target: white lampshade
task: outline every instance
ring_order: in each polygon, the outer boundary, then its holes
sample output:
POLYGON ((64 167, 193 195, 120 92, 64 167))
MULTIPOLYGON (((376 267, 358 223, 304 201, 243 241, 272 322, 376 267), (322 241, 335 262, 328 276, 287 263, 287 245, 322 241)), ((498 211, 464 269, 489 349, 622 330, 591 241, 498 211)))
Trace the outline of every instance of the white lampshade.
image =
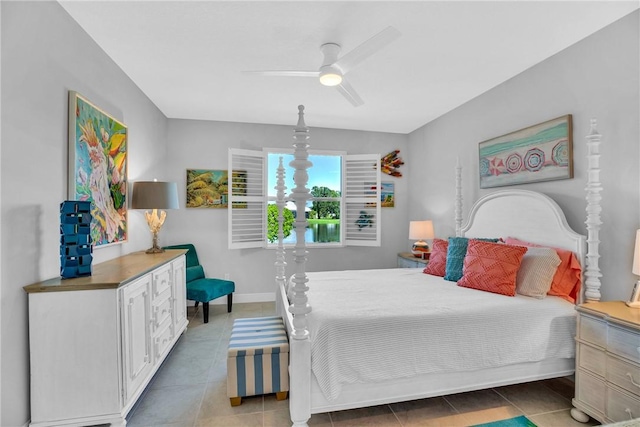
POLYGON ((640 275, 640 228, 636 233, 635 247, 633 261, 633 266, 632 270, 633 274, 638 275, 640 275))
POLYGON ((417 240, 434 239, 434 231, 433 224, 431 220, 425 220, 421 221, 410 221, 409 239, 413 240, 417 240))

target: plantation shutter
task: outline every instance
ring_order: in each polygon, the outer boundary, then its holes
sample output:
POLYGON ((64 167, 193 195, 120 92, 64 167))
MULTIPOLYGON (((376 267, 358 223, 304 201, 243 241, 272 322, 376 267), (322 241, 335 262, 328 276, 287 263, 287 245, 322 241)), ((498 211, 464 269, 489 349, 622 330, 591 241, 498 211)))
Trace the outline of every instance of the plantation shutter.
POLYGON ((364 155, 345 155, 343 202, 344 204, 342 228, 345 230, 344 241, 347 246, 380 246, 381 212, 381 206, 380 195, 381 191, 380 176, 380 154, 366 154, 364 155))
POLYGON ((229 197, 228 236, 229 249, 266 247, 266 205, 267 201, 264 182, 265 176, 265 164, 263 152, 229 148, 228 172, 229 182, 228 191, 229 197))

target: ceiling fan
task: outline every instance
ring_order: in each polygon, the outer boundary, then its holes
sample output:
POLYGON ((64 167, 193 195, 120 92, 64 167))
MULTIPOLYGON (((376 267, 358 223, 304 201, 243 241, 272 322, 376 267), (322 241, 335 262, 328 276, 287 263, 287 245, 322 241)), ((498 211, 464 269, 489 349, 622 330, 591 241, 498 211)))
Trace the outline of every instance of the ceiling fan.
POLYGON ((319 48, 325 57, 318 71, 288 70, 258 71, 248 71, 247 73, 269 76, 302 77, 317 77, 322 85, 335 87, 353 106, 357 107, 364 104, 363 100, 345 78, 346 74, 353 68, 399 37, 401 33, 396 29, 389 26, 339 58, 341 46, 336 43, 325 43, 319 48))

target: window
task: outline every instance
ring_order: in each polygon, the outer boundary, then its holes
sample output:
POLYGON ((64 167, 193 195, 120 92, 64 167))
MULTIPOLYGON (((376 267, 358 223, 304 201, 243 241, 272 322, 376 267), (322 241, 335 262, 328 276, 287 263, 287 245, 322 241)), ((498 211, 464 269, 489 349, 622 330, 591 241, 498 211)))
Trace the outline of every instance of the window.
MULTIPOLYGON (((313 166, 307 170, 309 177, 306 187, 310 190, 312 197, 308 202, 304 213, 309 223, 304 237, 308 246, 380 245, 380 198, 379 155, 347 155, 343 153, 313 151, 308 155, 313 166)), ((233 181, 236 176, 242 177, 243 183, 232 182, 231 186, 229 220, 229 248, 266 247, 277 243, 277 221, 274 224, 275 208, 276 192, 276 173, 281 156, 285 172, 286 194, 290 195, 294 187, 294 170, 289 164, 293 157, 293 151, 286 152, 280 149, 261 152, 230 149, 229 154, 230 175, 233 181), (269 209, 271 209, 271 222, 269 218, 269 209)), ((285 221, 298 214, 294 203, 290 201, 286 207, 290 213, 285 215, 285 221)), ((296 235, 293 229, 284 244, 295 244, 296 235)))
MULTIPOLYGON (((304 214, 308 221, 308 226, 305 233, 305 240, 308 245, 321 244, 341 244, 342 240, 341 236, 342 172, 342 158, 344 153, 310 153, 309 160, 314 166, 307 170, 309 178, 306 186, 310 191, 312 199, 308 201, 304 214)), ((277 177, 276 172, 281 157, 285 171, 285 183, 288 194, 292 191, 295 185, 293 180, 294 170, 289 164, 294 159, 293 152, 287 153, 273 151, 267 151, 267 182, 269 204, 275 205, 277 177)), ((277 244, 277 221, 274 225, 270 215, 267 222, 268 232, 267 238, 268 243, 277 244)), ((284 208, 292 213, 289 217, 297 218, 296 204, 290 200, 284 208)), ((284 244, 295 244, 296 238, 295 229, 292 229, 290 234, 284 238, 284 244)))

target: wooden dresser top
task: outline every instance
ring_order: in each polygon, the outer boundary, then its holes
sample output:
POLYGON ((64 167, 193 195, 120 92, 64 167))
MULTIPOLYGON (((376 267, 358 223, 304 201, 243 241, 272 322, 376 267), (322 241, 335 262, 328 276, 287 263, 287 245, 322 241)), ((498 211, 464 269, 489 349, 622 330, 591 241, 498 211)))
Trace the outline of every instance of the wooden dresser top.
POLYGON ((122 284, 129 282, 178 257, 188 251, 180 249, 175 249, 156 254, 148 254, 143 251, 131 253, 102 263, 94 264, 91 276, 64 279, 60 277, 50 279, 22 287, 28 293, 109 289, 117 288, 122 284))
POLYGON ((604 302, 588 302, 578 306, 578 311, 588 314, 594 315, 605 318, 609 321, 623 324, 640 329, 640 308, 633 308, 629 307, 622 301, 608 301, 604 302))

